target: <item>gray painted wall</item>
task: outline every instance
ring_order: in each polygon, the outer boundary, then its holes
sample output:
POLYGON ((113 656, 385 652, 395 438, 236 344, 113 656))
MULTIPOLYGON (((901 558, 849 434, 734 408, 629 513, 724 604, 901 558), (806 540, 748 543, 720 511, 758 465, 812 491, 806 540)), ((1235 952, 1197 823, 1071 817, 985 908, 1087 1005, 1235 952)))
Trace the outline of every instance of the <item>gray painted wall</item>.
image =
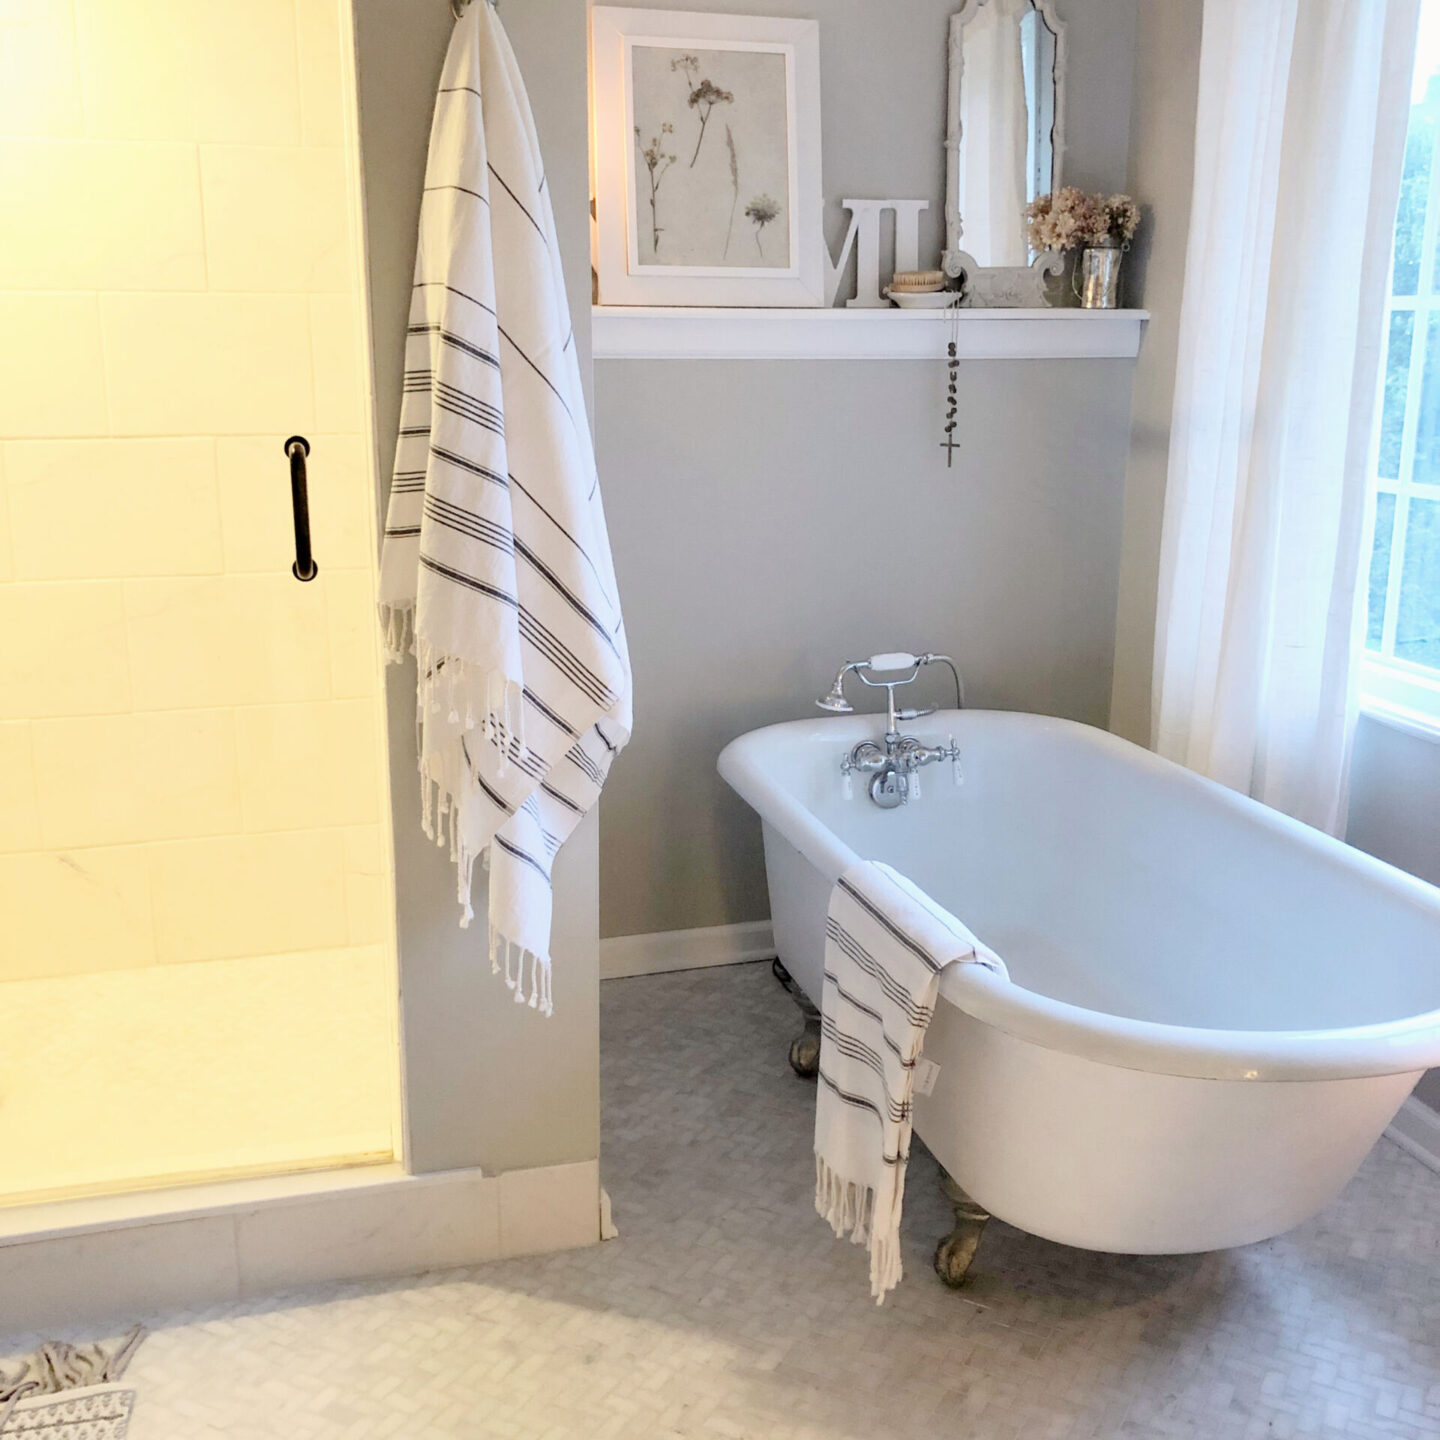
MULTIPOLYGON (((960 453, 948 471, 939 444, 944 381, 942 366, 920 362, 601 362, 597 363, 596 408, 600 461, 635 674, 637 726, 602 799, 602 934, 632 934, 761 918, 769 915, 757 820, 715 775, 717 753, 733 736, 766 723, 810 715, 843 660, 891 649, 946 650, 962 660, 971 704, 1056 713, 1104 725, 1108 708, 1124 452, 1128 437, 1131 361, 973 363, 961 368, 960 453)), ((932 698, 947 702, 950 680, 936 676, 932 698)))
MULTIPOLYGON (((1192 174, 1202 0, 1170 0, 1140 6, 1132 112, 1131 187, 1146 203, 1146 232, 1134 255, 1132 303, 1151 309, 1152 317, 1135 376, 1133 433, 1127 470, 1111 725, 1118 733, 1148 744, 1157 575, 1192 174)), ((1347 841, 1432 883, 1440 884, 1440 746, 1362 716, 1357 734, 1347 841)), ((1416 1094, 1440 1110, 1439 1069, 1423 1079, 1416 1094)))
MULTIPOLYGON (((554 1016, 548 1022, 512 1002, 503 985, 488 972, 483 907, 468 931, 459 930, 452 865, 421 833, 414 733, 414 671, 409 664, 390 671, 389 716, 409 1157, 413 1170, 432 1171, 479 1164, 489 1172, 595 1158, 598 1153, 598 825, 592 816, 565 848, 556 866, 554 1016)), ((380 473, 388 476, 393 456, 424 158, 436 83, 452 24, 448 0, 354 0, 380 473)), ((587 15, 585 0, 525 0, 505 8, 505 23, 529 87, 555 208, 583 373, 588 374, 589 338, 587 15)))
MULTIPOLYGON (((949 650, 963 661, 972 703, 1042 710, 1104 724, 1108 711, 1131 362, 968 363, 961 368, 960 453, 950 471, 939 448, 944 382, 941 366, 914 362, 652 362, 601 360, 596 365, 596 426, 601 469, 636 678, 637 734, 612 773, 601 807, 601 934, 620 935, 729 923, 768 915, 757 820, 717 779, 714 759, 729 738, 761 724, 809 714, 842 660, 894 648, 949 650)), ((931 197, 922 233, 922 264, 941 248, 947 28, 956 0, 924 0, 897 10, 865 0, 687 0, 687 8, 807 16, 820 20, 825 194, 830 244, 839 244, 842 197, 931 197)), ((1068 182, 1117 189, 1126 175, 1134 0, 1066 0, 1060 8, 1069 25, 1068 182)))

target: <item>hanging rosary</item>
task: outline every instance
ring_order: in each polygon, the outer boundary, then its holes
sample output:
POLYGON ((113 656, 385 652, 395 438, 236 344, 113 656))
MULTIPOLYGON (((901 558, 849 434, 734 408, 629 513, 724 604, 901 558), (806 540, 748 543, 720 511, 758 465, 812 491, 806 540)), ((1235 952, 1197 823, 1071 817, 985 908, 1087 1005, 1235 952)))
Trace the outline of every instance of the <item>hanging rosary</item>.
POLYGON ((949 309, 949 338, 947 344, 947 382, 945 419, 943 428, 945 437, 939 446, 946 451, 947 468, 953 468, 953 456, 958 446, 954 433, 957 427, 958 393, 958 342, 960 298, 958 294, 949 309))

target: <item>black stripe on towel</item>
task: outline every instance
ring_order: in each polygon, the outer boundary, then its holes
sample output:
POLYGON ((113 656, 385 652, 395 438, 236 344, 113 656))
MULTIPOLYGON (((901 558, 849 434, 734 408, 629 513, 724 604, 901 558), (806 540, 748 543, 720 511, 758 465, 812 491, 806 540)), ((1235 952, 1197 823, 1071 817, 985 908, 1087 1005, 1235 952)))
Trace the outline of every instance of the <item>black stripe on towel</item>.
POLYGON ((551 879, 545 867, 535 858, 519 847, 508 841, 497 833, 494 837, 494 843, 507 853, 527 864, 546 881, 547 886, 551 884, 551 879))
POLYGON ((437 334, 443 343, 498 370, 499 361, 497 356, 468 340, 444 328, 436 322, 415 323, 407 328, 407 335, 437 334))
POLYGON ((906 932, 901 929, 842 876, 837 883, 848 894, 887 931, 933 971, 938 973, 944 966, 906 932))
POLYGON ((549 722, 568 736, 574 738, 577 732, 564 718, 542 700, 529 687, 522 687, 523 699, 542 714, 549 722))
POLYGON ((424 516, 430 521, 454 532, 488 545, 507 554, 513 553, 509 533, 499 526, 451 506, 436 497, 427 495, 424 504, 424 516))
POLYGON ((509 471, 509 478, 515 489, 534 505, 540 512, 576 550, 589 568, 606 598, 617 611, 618 606, 606 589, 604 582, 596 566, 582 545, 517 477, 509 471))
POLYGON ((473 304, 492 316, 496 313, 494 307, 443 281, 417 281, 411 289, 430 288, 438 287, 473 304))
POLYGON ((462 736, 461 741, 462 753, 471 777, 482 791, 493 804, 508 816, 514 813, 513 807, 500 795, 487 784, 471 756, 466 738, 462 736))
POLYGON ((603 785, 605 775, 577 742, 566 754, 566 758, 579 769, 597 786, 603 785))
POLYGON ((615 699, 613 692, 528 610, 521 606, 519 612, 522 639, 526 641, 603 709, 609 709, 615 699))
MULTIPOLYGON (((871 1113, 882 1126, 886 1123, 879 1110, 872 1102, 862 1096, 856 1095, 841 1089, 831 1077, 821 1067, 817 1072, 820 1080, 843 1102, 871 1113)), ((886 1165, 894 1165, 899 1162, 900 1156, 882 1152, 881 1159, 886 1165)))
POLYGON ((615 656, 619 658, 618 648, 600 620, 561 581, 558 576, 543 563, 536 554, 517 537, 515 541, 515 549, 551 586, 596 632, 615 656))
POLYGON ((827 916, 826 933, 858 968, 875 980, 887 1000, 903 1013, 911 1025, 928 1026, 933 1013, 932 1008, 915 1001, 908 991, 868 950, 860 941, 836 921, 833 916, 827 916))
POLYGON ((495 170, 494 166, 487 161, 487 168, 492 177, 498 182, 530 222, 543 242, 548 246, 544 230, 539 223, 499 173, 495 170))
MULTIPOLYGON (((497 329, 502 337, 530 367, 552 392, 574 425, 574 416, 563 396, 550 379, 518 345, 497 321, 497 329)), ((595 488, 592 486, 591 495, 595 488)))
POLYGON ((508 482, 504 476, 478 463, 436 446, 432 445, 430 451, 431 455, 447 463, 488 480, 503 488, 508 488, 508 482))
POLYGON ((539 788, 549 795, 559 803, 573 812, 582 816, 585 812, 581 806, 559 791, 547 782, 542 781, 539 788))
POLYGON ((481 193, 455 183, 425 186, 423 193, 427 194, 439 191, 452 191, 465 194, 479 200, 488 207, 490 203, 488 197, 481 193))
POLYGON ((486 595, 502 603, 518 608, 518 600, 504 591, 474 577, 469 576, 441 563, 422 553, 419 557, 419 563, 434 573, 465 587, 486 595))

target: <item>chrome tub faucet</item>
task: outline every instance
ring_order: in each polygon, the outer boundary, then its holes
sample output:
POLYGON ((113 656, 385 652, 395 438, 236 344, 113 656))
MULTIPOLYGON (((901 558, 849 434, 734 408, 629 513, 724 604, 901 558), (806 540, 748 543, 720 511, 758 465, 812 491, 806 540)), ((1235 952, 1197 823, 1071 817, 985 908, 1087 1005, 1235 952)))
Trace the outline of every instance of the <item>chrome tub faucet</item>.
POLYGON ((891 810, 920 797, 919 770, 928 765, 949 759, 956 785, 961 784, 960 751, 952 735, 945 746, 928 746, 914 737, 900 734, 899 724, 933 714, 938 707, 897 708, 895 689, 914 682, 923 668, 935 662, 949 667, 955 683, 957 709, 964 709, 964 688, 958 668, 951 656, 933 653, 916 655, 905 652, 890 652, 843 664, 829 693, 816 702, 819 708, 836 715, 853 713, 854 708, 844 695, 844 680, 852 672, 868 687, 886 689, 887 719, 883 745, 870 740, 859 741, 840 763, 845 798, 852 794, 852 775, 856 772, 869 775, 868 794, 874 804, 891 810), (870 675, 897 674, 909 672, 896 679, 870 679, 870 675))

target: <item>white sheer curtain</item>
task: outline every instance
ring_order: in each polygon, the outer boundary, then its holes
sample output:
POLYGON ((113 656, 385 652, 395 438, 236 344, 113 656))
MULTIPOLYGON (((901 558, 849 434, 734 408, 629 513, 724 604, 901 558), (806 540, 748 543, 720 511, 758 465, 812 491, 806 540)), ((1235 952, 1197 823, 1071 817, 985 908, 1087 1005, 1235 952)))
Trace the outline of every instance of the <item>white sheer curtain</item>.
POLYGON ((1160 753, 1331 832, 1343 826, 1355 702, 1353 668, 1360 616, 1366 493, 1386 279, 1403 152, 1419 0, 1205 0, 1193 204, 1188 245, 1162 545, 1154 681, 1154 745, 1160 753))

